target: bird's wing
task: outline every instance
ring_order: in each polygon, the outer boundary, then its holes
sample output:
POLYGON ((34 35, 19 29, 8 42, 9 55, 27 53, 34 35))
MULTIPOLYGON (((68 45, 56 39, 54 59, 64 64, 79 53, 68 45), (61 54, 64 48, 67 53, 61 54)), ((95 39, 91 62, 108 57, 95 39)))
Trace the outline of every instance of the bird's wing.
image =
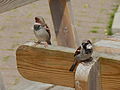
POLYGON ((50 38, 51 38, 51 35, 50 30, 47 24, 45 24, 46 27, 45 28, 48 33, 50 38))
POLYGON ((80 54, 81 48, 81 46, 79 46, 77 50, 75 52, 74 57, 79 54, 80 54))

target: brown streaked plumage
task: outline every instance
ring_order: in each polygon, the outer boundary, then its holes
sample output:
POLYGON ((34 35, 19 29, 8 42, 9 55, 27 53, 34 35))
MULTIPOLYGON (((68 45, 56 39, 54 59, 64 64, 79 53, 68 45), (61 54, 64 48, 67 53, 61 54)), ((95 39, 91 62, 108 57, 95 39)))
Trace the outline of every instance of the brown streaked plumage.
POLYGON ((35 17, 34 31, 34 33, 36 37, 38 40, 38 42, 36 42, 42 44, 43 42, 46 44, 50 44, 51 46, 51 40, 50 42, 51 37, 50 30, 46 23, 45 22, 43 18, 44 17, 38 16, 40 17, 35 17), (45 43, 45 42, 46 42, 47 43, 45 43))
POLYGON ((74 56, 74 58, 75 56, 74 61, 69 71, 73 72, 73 71, 77 65, 79 63, 83 62, 87 62, 93 59, 92 58, 91 56, 93 51, 92 44, 90 41, 91 40, 86 40, 84 41, 83 41, 81 46, 79 46, 75 52, 74 56))
POLYGON ((75 52, 74 57, 79 54, 80 54, 81 46, 79 46, 77 50, 75 52))

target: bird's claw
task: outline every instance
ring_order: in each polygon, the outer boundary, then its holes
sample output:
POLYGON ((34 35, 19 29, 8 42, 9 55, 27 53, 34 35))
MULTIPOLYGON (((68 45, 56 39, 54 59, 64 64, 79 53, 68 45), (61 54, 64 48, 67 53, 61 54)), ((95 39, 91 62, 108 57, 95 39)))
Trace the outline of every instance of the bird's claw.
POLYGON ((36 44, 40 44, 42 42, 36 41, 35 42, 36 44))
POLYGON ((41 42, 41 44, 43 44, 45 48, 48 47, 48 43, 46 42, 41 42))
POLYGON ((38 41, 33 42, 36 44, 33 46, 36 46, 41 43, 38 41))
POLYGON ((39 44, 44 45, 45 48, 48 47, 48 43, 46 42, 42 42, 36 41, 35 44, 35 46, 39 44))

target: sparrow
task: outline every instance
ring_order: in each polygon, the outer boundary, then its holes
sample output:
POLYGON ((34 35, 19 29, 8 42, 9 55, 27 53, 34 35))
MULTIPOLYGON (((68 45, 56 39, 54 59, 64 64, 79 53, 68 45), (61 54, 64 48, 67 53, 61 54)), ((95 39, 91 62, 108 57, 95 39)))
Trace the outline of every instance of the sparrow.
POLYGON ((40 17, 35 17, 35 22, 33 27, 34 29, 34 33, 36 37, 38 40, 39 41, 35 43, 39 44, 43 44, 45 47, 49 45, 47 44, 51 45, 51 40, 50 42, 51 37, 50 30, 47 24, 46 24, 44 19, 42 18, 44 17, 38 16, 40 17))
POLYGON ((83 63, 87 62, 92 61, 93 58, 91 56, 93 52, 93 48, 92 44, 90 40, 84 40, 81 45, 82 46, 79 46, 75 52, 74 56, 74 58, 75 56, 74 61, 70 69, 69 70, 70 72, 74 72, 73 71, 79 62, 80 63, 85 62, 83 63))

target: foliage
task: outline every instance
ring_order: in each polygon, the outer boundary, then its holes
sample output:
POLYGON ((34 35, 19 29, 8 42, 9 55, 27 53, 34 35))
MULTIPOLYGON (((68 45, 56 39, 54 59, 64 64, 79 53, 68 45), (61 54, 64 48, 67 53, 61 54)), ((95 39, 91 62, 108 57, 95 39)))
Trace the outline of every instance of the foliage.
POLYGON ((93 33, 98 33, 98 30, 94 29, 89 32, 93 33))
POLYGON ((101 27, 95 26, 94 26, 92 30, 89 32, 94 33, 98 33, 98 29, 101 27))
POLYGON ((105 34, 108 35, 113 35, 112 30, 112 26, 115 14, 116 13, 119 6, 117 4, 116 6, 113 10, 112 8, 113 12, 111 13, 110 14, 110 18, 108 23, 107 30, 105 30, 105 34))

